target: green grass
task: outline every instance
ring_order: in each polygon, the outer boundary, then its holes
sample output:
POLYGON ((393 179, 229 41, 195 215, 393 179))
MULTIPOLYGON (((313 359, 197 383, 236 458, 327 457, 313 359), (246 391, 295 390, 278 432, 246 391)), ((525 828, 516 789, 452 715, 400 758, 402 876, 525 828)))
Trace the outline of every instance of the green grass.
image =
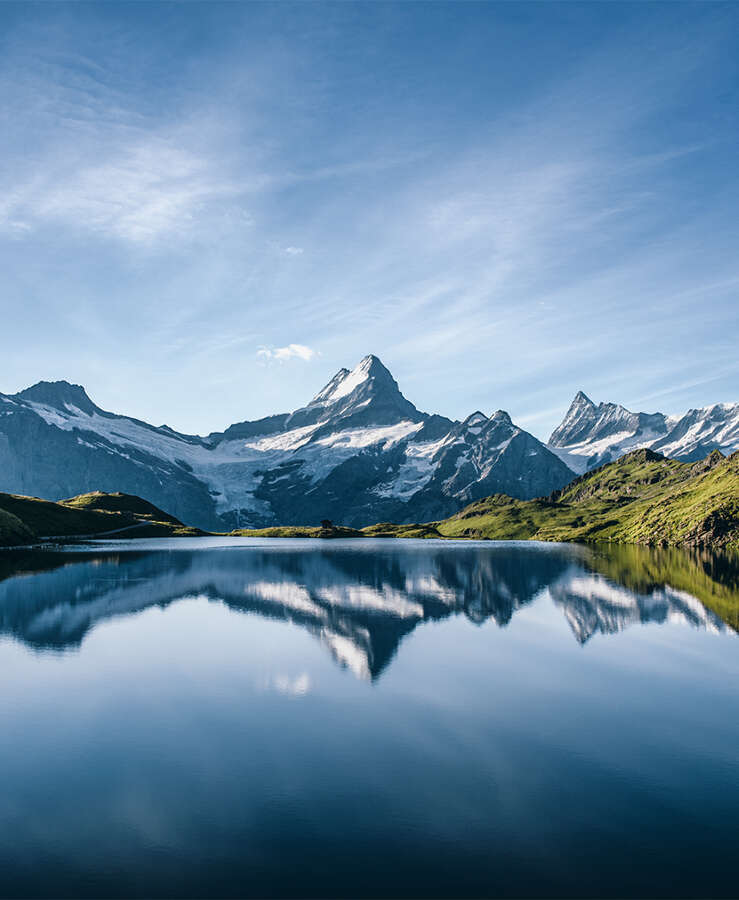
POLYGON ((38 542, 48 538, 72 538, 86 536, 104 536, 109 532, 128 529, 120 534, 127 537, 202 536, 202 531, 182 525, 178 520, 138 497, 132 495, 95 492, 59 502, 53 502, 25 496, 0 493, 0 546, 12 546, 38 542))
POLYGON ((0 508, 0 546, 12 546, 27 543, 33 540, 33 534, 29 528, 15 515, 0 508))
POLYGON ((340 526, 333 526, 329 529, 318 526, 276 526, 258 529, 239 529, 229 532, 231 536, 278 538, 330 538, 363 537, 362 532, 348 527, 340 526))
POLYGON ((77 509, 125 513, 132 514, 139 518, 143 518, 158 522, 168 522, 176 526, 185 527, 182 522, 145 500, 137 496, 118 492, 114 493, 106 493, 98 491, 79 495, 60 502, 65 506, 77 509))
POLYGON ((579 478, 562 490, 543 500, 519 501, 499 494, 472 504, 448 519, 434 524, 442 536, 494 539, 532 539, 550 541, 605 541, 621 543, 739 549, 739 452, 726 459, 716 453, 698 463, 682 463, 640 449, 579 478))
POLYGON ((361 532, 364 537, 387 538, 395 538, 399 537, 408 538, 440 538, 441 536, 435 524, 431 523, 427 524, 393 525, 395 524, 385 522, 365 527, 361 532))

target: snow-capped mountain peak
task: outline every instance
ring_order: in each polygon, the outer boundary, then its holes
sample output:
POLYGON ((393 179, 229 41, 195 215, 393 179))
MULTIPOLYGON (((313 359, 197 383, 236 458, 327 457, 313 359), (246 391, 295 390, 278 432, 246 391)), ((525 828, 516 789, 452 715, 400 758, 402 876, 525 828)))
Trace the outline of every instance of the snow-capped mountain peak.
POLYGON ((364 393, 386 390, 400 394, 398 386, 391 374, 378 357, 371 354, 362 359, 354 369, 350 370, 342 368, 320 392, 314 398, 309 405, 325 405, 337 402, 353 394, 360 389, 364 389, 364 393))
POLYGON ((549 438, 549 446, 555 448, 570 448, 583 442, 601 441, 606 438, 649 430, 653 438, 665 430, 664 417, 659 414, 634 413, 619 404, 611 403, 600 403, 596 406, 581 390, 577 392, 562 422, 549 438))
POLYGON ((502 491, 521 498, 545 495, 569 482, 573 473, 535 438, 515 426, 502 410, 489 418, 477 410, 462 423, 422 412, 403 396, 396 381, 378 357, 369 354, 352 369, 342 368, 310 402, 293 412, 237 423, 206 438, 192 437, 98 409, 79 386, 39 384, 12 398, 0 396, 0 490, 58 499, 91 490, 121 490, 141 496, 187 522, 216 530, 253 525, 312 523, 326 518, 356 526, 378 521, 426 521, 447 516, 471 500, 502 491))
POLYGON ((571 409, 578 406, 583 407, 594 407, 595 405, 591 399, 581 390, 578 390, 574 397, 571 405, 571 409))
POLYGON ((549 448, 576 472, 580 473, 611 461, 626 453, 639 448, 649 448, 664 455, 687 461, 702 459, 716 449, 726 454, 739 447, 739 403, 721 403, 699 409, 692 409, 682 415, 667 416, 662 413, 633 412, 616 403, 600 403, 596 406, 582 392, 578 392, 562 422, 550 437, 549 448))
POLYGON ((425 417, 402 394, 397 383, 390 372, 376 355, 367 355, 351 371, 343 367, 314 398, 308 405, 289 416, 287 422, 289 428, 314 424, 339 429, 361 425, 394 425, 403 422, 420 423, 425 417))

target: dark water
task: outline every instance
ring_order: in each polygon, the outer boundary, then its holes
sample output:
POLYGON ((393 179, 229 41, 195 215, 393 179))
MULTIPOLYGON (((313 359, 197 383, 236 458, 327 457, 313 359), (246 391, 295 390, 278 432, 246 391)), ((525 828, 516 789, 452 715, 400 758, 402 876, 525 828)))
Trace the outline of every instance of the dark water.
POLYGON ((58 551, 0 555, 0 896, 736 896, 739 822, 739 642, 735 633, 739 608, 739 577, 732 561, 629 549, 597 554, 576 547, 422 542, 181 541, 99 545, 58 551))

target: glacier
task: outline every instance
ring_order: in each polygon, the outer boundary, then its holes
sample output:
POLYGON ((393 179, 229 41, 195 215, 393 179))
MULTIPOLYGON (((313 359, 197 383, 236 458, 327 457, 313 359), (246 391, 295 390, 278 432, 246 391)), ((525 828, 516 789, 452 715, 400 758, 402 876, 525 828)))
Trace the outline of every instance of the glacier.
POLYGON ((369 355, 351 370, 342 368, 308 404, 292 412, 235 424, 204 437, 188 435, 100 409, 80 386, 59 382, 42 382, 12 396, 0 394, 0 490, 58 499, 89 490, 118 490, 138 494, 187 522, 211 530, 290 524, 316 524, 324 517, 356 527, 383 520, 407 522, 445 517, 471 501, 499 491, 524 499, 562 488, 574 475, 567 465, 532 435, 515 425, 502 409, 488 416, 478 411, 461 422, 420 411, 402 395, 396 381, 377 356, 369 355))

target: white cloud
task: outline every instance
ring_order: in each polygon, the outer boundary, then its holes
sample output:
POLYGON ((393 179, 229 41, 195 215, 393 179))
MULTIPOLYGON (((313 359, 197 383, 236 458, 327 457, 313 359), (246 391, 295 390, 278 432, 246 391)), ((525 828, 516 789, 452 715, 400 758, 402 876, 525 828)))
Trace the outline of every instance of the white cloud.
POLYGON ((291 246, 285 247, 285 253, 292 256, 301 255, 304 253, 304 249, 301 247, 291 246))
POLYGON ((317 351, 307 346, 295 343, 291 343, 284 347, 272 348, 262 347, 257 350, 257 358, 263 362, 277 362, 281 363, 293 359, 298 359, 308 362, 320 355, 317 351))
POLYGON ((273 676, 262 679, 258 686, 260 690, 273 690, 278 693, 290 696, 303 696, 310 692, 312 685, 310 676, 308 672, 305 672, 293 677, 287 674, 277 674, 273 676))

